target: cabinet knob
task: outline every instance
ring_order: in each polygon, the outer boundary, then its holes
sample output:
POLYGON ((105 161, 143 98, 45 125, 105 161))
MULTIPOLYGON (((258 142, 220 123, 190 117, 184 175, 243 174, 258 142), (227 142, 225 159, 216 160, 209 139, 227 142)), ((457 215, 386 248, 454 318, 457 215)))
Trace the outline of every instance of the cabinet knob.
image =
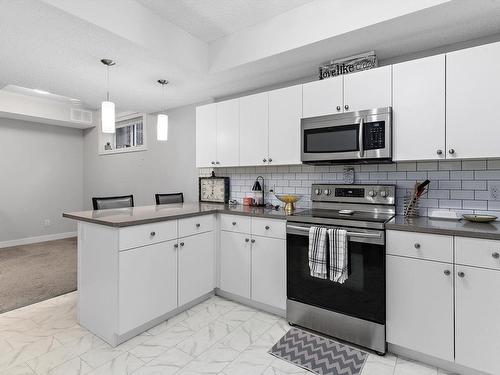
POLYGON ((263 158, 263 161, 264 163, 268 161, 267 160, 266 158, 263 158))
POLYGON ((251 243, 255 243, 255 239, 251 239, 251 243))
POLYGON ((499 259, 500 257, 500 253, 496 252, 494 252, 493 254, 492 252, 492 257, 495 259, 499 259))
POLYGON ((272 162, 272 158, 269 158, 268 161, 271 162, 272 162))
POLYGON ((180 246, 183 247, 184 246, 184 242, 180 242, 180 246))
POLYGON ((439 149, 436 151, 437 155, 442 155, 443 153, 444 152, 440 149, 439 149))
POLYGON ((247 238, 245 238, 245 242, 249 242, 249 239, 247 238))
POLYGON ((449 154, 453 155, 455 152, 456 151, 452 148, 453 149, 449 149, 449 154))
POLYGON ((216 161, 215 164, 219 165, 221 163, 218 161, 216 161))
POLYGON ((150 231, 150 236, 153 237, 157 234, 155 233, 157 232, 153 231, 151 233, 150 231))
POLYGON ((345 105, 344 108, 346 110, 350 109, 349 108, 349 105, 345 105))
POLYGON ((465 273, 461 271, 459 273, 458 271, 458 275, 460 278, 464 278, 465 277, 465 273))
POLYGON ((414 245, 415 249, 420 249, 421 247, 422 246, 418 243, 415 243, 414 245))
POLYGON ((214 165, 215 165, 215 161, 212 161, 211 164, 214 165))
POLYGON ((196 228, 198 228, 202 225, 200 223, 196 223, 196 228))
POLYGON ((338 112, 339 111, 341 110, 341 106, 337 106, 336 108, 338 112))
POLYGON ((450 270, 444 270, 444 275, 448 276, 452 273, 451 272, 450 270))
POLYGON ((174 244, 174 248, 178 248, 180 246, 177 244, 178 243, 174 244))
POLYGON ((234 227, 237 223, 233 221, 232 224, 234 227))
POLYGON ((267 230, 271 229, 270 228, 270 226, 266 225, 265 228, 267 230))

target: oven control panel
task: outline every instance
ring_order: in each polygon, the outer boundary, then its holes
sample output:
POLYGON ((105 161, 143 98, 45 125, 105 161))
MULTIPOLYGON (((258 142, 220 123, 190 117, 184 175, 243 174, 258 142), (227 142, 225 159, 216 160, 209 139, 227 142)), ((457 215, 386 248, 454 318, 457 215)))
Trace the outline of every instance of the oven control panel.
POLYGON ((361 203, 384 204, 394 204, 395 200, 395 185, 355 185, 323 184, 313 184, 312 189, 311 200, 314 202, 344 202, 361 203))

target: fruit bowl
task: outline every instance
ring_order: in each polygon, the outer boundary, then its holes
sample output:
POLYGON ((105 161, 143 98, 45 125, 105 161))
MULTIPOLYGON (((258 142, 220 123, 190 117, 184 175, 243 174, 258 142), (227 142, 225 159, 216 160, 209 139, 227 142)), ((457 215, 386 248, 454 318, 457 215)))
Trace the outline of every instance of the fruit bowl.
POLYGON ((295 208, 294 204, 302 198, 301 196, 292 194, 275 194, 276 198, 282 202, 285 203, 285 208, 284 206, 285 213, 290 214, 295 210, 295 208))

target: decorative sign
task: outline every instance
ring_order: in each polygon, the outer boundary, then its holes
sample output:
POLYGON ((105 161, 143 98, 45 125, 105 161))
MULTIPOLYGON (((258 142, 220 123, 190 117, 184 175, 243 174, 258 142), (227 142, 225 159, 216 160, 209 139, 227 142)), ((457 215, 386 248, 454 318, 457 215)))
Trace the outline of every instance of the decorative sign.
POLYGON ((319 67, 319 78, 320 80, 337 76, 351 73, 374 68, 378 66, 378 61, 374 51, 361 54, 340 59, 333 60, 329 63, 319 67))

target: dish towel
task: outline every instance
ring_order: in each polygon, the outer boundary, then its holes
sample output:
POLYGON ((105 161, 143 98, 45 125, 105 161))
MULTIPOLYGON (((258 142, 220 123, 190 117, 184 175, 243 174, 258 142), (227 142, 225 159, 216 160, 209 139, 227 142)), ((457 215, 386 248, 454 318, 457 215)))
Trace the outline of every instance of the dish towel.
POLYGON ((329 240, 330 270, 330 280, 334 282, 343 283, 348 279, 348 264, 347 241, 347 231, 343 229, 334 228, 327 230, 329 240))
POLYGON ((317 278, 326 279, 328 278, 327 261, 327 251, 326 247, 327 239, 327 228, 311 226, 309 230, 309 249, 308 253, 309 261, 310 275, 317 278))

